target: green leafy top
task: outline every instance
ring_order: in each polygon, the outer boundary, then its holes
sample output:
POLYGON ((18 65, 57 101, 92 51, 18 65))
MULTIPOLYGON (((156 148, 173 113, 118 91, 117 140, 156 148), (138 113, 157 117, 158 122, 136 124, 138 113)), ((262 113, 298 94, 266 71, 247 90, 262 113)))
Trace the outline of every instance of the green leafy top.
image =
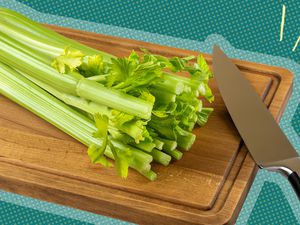
POLYGON ((206 61, 203 56, 204 55, 199 55, 195 63, 192 61, 197 57, 193 56, 189 56, 181 58, 177 57, 167 58, 163 56, 151 54, 148 50, 142 49, 144 53, 144 61, 149 62, 153 62, 160 65, 165 69, 167 69, 175 73, 178 72, 188 72, 190 76, 191 80, 189 81, 190 85, 184 90, 189 90, 189 88, 204 97, 210 102, 215 101, 211 90, 208 84, 209 79, 213 77, 213 75, 206 61), (199 86, 194 84, 200 82, 199 86), (194 90, 196 86, 198 90, 194 90))
POLYGON ((123 178, 127 178, 128 174, 129 165, 132 159, 132 153, 129 148, 123 149, 121 149, 115 146, 110 142, 109 141, 109 146, 108 146, 111 150, 113 154, 115 160, 115 164, 118 175, 123 178))
POLYGON ((85 57, 82 63, 79 68, 80 73, 86 77, 105 74, 108 72, 108 64, 104 61, 102 56, 100 55, 92 55, 94 56, 89 56, 85 57))
POLYGON ((111 166, 111 164, 106 158, 104 155, 104 152, 106 148, 108 140, 108 117, 104 115, 100 115, 98 113, 94 115, 94 119, 97 130, 94 134, 93 136, 102 140, 102 145, 100 146, 91 145, 88 150, 88 154, 93 164, 94 163, 99 163, 103 165, 104 166, 111 166))
POLYGON ((110 66, 110 70, 107 79, 107 86, 115 89, 119 89, 125 92, 131 91, 137 88, 140 88, 148 86, 162 79, 162 71, 163 67, 158 63, 151 61, 146 61, 141 60, 137 53, 133 50, 129 57, 112 59, 110 66))
POLYGON ((166 69, 175 73, 178 72, 189 72, 191 80, 186 90, 190 89, 204 97, 211 103, 214 99, 212 92, 208 85, 209 79, 213 77, 213 75, 206 61, 202 55, 198 55, 196 62, 193 62, 196 57, 194 56, 189 56, 181 58, 177 57, 168 58, 163 56, 152 54, 143 48, 143 56, 141 57, 133 50, 128 57, 118 58, 111 58, 110 64, 104 61, 101 55, 85 56, 79 51, 71 49, 67 47, 64 51, 63 54, 55 58, 52 64, 60 73, 66 73, 69 71, 78 70, 84 77, 97 76, 104 77, 101 79, 98 77, 106 87, 117 89, 130 94, 135 93, 137 89, 146 89, 150 86, 156 83, 160 83, 165 80, 164 73, 166 69))
POLYGON ((69 70, 72 71, 76 69, 82 64, 82 59, 83 61, 84 54, 82 53, 78 50, 71 49, 68 47, 66 47, 61 55, 55 58, 51 65, 55 68, 61 73, 63 74, 68 72, 69 70))
POLYGON ((98 163, 104 166, 108 167, 112 165, 107 159, 104 155, 106 148, 110 148, 111 152, 112 152, 115 160, 115 165, 118 175, 125 179, 128 175, 128 170, 131 160, 133 160, 131 151, 129 148, 123 149, 118 148, 113 145, 108 137, 109 129, 109 121, 108 117, 99 114, 95 114, 94 119, 97 130, 94 134, 94 137, 98 138, 102 140, 102 146, 97 146, 93 144, 88 148, 88 154, 92 162, 96 164, 98 163))
POLYGON ((112 126, 117 128, 121 131, 127 134, 134 139, 135 142, 138 143, 148 137, 148 135, 146 127, 147 121, 144 121, 132 115, 121 112, 114 110, 112 110, 112 114, 111 123, 112 126))

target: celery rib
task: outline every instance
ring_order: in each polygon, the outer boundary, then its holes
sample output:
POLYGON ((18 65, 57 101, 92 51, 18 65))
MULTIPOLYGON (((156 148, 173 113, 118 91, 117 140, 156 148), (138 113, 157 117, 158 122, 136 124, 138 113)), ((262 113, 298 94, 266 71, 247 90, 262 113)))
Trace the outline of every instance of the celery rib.
POLYGON ((91 81, 87 79, 81 79, 78 83, 76 90, 78 95, 84 98, 91 100, 100 104, 106 105, 112 108, 131 114, 135 115, 141 118, 148 119, 151 117, 152 108, 152 104, 143 100, 123 93, 115 90, 109 89, 100 84, 96 82, 91 81))
POLYGON ((155 149, 154 149, 148 154, 151 154, 153 158, 153 160, 165 166, 169 165, 169 164, 171 160, 171 156, 159 150, 155 149))
POLYGON ((163 151, 177 160, 180 160, 182 158, 183 154, 183 153, 175 149, 176 150, 168 150, 164 149, 163 151))
MULTIPOLYGON (((21 75, 16 71, 0 62, 0 93, 5 96, 11 99, 17 103, 55 126, 87 146, 93 144, 100 147, 102 144, 101 140, 93 137, 92 134, 96 129, 90 120, 86 118, 74 110, 46 92, 26 78, 21 75)), ((130 147, 137 161, 133 161, 131 167, 137 170, 146 177, 150 170, 150 163, 152 160, 152 156, 130 147)), ((128 146, 121 144, 117 145, 122 149, 126 149, 128 146)), ((111 156, 110 151, 105 151, 105 155, 109 157, 111 156)), ((149 179, 153 179, 152 175, 149 179)))
POLYGON ((94 138, 88 135, 92 129, 84 124, 89 123, 88 119, 83 116, 43 90, 21 75, 4 64, 0 63, 0 74, 1 78, 0 87, 1 94, 11 99, 44 119, 65 132, 86 145, 94 144, 98 146, 102 146, 100 140, 94 138))
MULTIPOLYGON (((73 40, 71 40, 31 20, 24 16, 9 9, 0 8, 0 18, 5 19, 5 23, 6 23, 14 29, 17 28, 22 29, 21 35, 25 33, 26 31, 30 33, 31 38, 35 41, 35 46, 48 45, 50 44, 62 50, 59 54, 61 53, 66 46, 70 46, 74 48, 79 50, 88 55, 92 55, 101 54, 105 60, 109 61, 113 56, 107 53, 91 48, 73 40), (44 42, 40 43, 42 39, 44 42)), ((19 36, 18 40, 26 43, 24 40, 25 36, 19 36)), ((35 48, 36 51, 42 52, 44 50, 41 48, 35 48)))
POLYGON ((100 104, 106 105, 112 108, 146 119, 150 118, 152 110, 152 104, 143 100, 105 87, 99 83, 84 78, 80 79, 74 77, 66 74, 63 75, 58 73, 55 69, 30 56, 18 49, 11 46, 2 40, 0 51, 0 60, 8 65, 28 74, 44 83, 54 87, 59 90, 73 95, 77 95, 100 104))

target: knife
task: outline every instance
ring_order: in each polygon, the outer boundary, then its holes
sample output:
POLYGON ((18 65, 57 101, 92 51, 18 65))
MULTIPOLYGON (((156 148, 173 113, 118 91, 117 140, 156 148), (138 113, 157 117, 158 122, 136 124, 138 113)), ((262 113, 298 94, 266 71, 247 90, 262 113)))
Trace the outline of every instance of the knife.
POLYGON ((213 49, 213 63, 214 75, 219 89, 228 111, 247 148, 254 160, 261 169, 278 172, 285 176, 289 181, 293 187, 300 201, 300 157, 280 128, 261 99, 256 93, 249 83, 243 76, 237 67, 222 51, 216 44, 213 49))

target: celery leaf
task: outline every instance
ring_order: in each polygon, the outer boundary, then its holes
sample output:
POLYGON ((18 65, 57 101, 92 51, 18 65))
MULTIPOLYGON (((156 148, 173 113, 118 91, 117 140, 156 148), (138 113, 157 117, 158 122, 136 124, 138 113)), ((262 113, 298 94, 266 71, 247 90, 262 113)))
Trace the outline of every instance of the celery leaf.
POLYGON ((153 61, 141 61, 139 56, 133 51, 129 57, 111 59, 110 71, 107 78, 107 86, 112 88, 121 90, 124 92, 128 92, 136 89, 137 88, 146 87, 162 79, 162 71, 163 67, 160 64, 153 61))
POLYGON ((113 110, 112 112, 111 125, 117 128, 121 131, 127 134, 134 139, 137 144, 141 141, 145 140, 146 128, 147 121, 144 121, 132 115, 126 114, 126 113, 113 110))
POLYGON ((128 174, 129 164, 132 159, 132 153, 129 148, 125 150, 121 151, 123 150, 116 148, 110 141, 109 146, 113 154, 115 160, 115 164, 118 175, 123 178, 127 178, 128 174))
POLYGON ((103 57, 100 55, 92 55, 94 56, 90 56, 86 57, 86 58, 80 66, 79 69, 80 73, 87 77, 98 75, 106 74, 108 71, 108 66, 106 62, 104 62, 103 57))
POLYGON ((51 65, 55 68, 61 73, 63 74, 69 71, 69 70, 72 71, 74 70, 82 64, 82 60, 84 56, 85 55, 78 50, 72 50, 68 47, 66 47, 61 55, 55 58, 51 65))
POLYGON ((102 164, 104 166, 111 166, 111 165, 104 155, 104 152, 107 146, 108 138, 108 117, 104 115, 101 115, 97 112, 94 116, 95 123, 97 130, 94 134, 93 136, 100 139, 102 141, 102 145, 100 146, 91 145, 88 150, 88 154, 92 162, 93 163, 97 164, 98 163, 102 164))

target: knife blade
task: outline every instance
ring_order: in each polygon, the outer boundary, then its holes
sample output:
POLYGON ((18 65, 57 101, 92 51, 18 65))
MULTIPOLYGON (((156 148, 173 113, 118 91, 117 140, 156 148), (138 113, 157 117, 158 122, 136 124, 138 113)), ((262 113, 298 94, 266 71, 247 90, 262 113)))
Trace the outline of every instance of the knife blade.
POLYGON ((273 171, 279 172, 289 179, 300 201, 300 157, 278 125, 259 96, 244 77, 237 67, 223 52, 218 46, 214 46, 213 53, 213 65, 214 75, 220 92, 229 113, 248 150, 253 158, 260 168, 264 168, 273 171))

